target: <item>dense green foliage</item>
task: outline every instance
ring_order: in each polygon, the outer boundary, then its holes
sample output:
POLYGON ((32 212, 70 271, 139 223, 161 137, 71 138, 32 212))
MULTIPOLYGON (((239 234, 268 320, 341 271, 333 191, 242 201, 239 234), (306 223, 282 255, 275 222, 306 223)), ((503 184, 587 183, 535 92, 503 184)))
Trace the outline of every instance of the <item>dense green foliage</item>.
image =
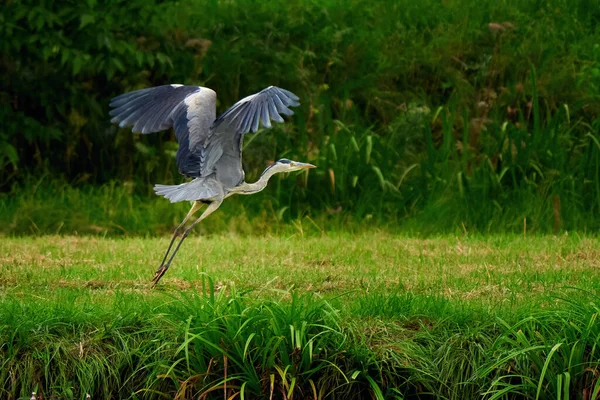
POLYGON ((92 399, 190 399, 205 398, 322 399, 450 399, 454 400, 595 399, 600 391, 600 336, 597 261, 600 250, 598 239, 573 236, 527 238, 501 236, 482 238, 454 237, 420 240, 386 234, 364 235, 330 235, 306 240, 296 237, 249 238, 228 236, 193 239, 156 290, 148 284, 167 239, 109 239, 47 236, 40 238, 11 238, 0 241, 0 397, 8 399, 29 398, 34 390, 39 398, 82 399, 89 393, 92 399))
MULTIPOLYGON (((172 82, 206 85, 218 91, 220 112, 240 98, 271 84, 288 88, 301 96, 302 106, 288 123, 250 138, 244 160, 248 178, 256 177, 269 160, 286 157, 314 163, 320 167, 303 180, 281 180, 267 198, 246 199, 252 219, 267 208, 286 219, 310 212, 313 218, 340 210, 343 221, 373 216, 378 222, 428 223, 436 230, 522 230, 554 231, 598 229, 600 222, 600 41, 598 0, 371 1, 203 1, 90 0, 78 2, 10 1, 2 8, 0 18, 0 120, 0 163, 1 207, 26 215, 22 204, 35 194, 27 178, 44 176, 43 185, 56 178, 74 186, 127 184, 127 190, 144 199, 151 193, 150 184, 180 182, 174 162, 175 142, 172 132, 143 137, 109 125, 108 99, 125 91, 172 82)), ((17 232, 35 229, 18 216, 0 230, 17 232)), ((87 225, 108 226, 113 222, 109 214, 87 220, 87 225)), ((52 232, 66 221, 49 219, 43 223, 52 232)), ((132 232, 148 233, 156 220, 132 232)), ((60 191, 50 194, 56 199, 66 195, 60 191)), ((82 225, 66 231, 87 230, 82 225)))

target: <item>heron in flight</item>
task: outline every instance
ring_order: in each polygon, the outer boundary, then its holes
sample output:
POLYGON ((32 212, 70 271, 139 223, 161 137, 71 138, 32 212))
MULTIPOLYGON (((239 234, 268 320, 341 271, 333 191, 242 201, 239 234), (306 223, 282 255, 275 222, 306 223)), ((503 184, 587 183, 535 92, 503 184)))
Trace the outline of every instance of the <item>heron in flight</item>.
POLYGON ((176 160, 180 173, 193 180, 179 185, 155 185, 154 191, 173 202, 192 201, 192 206, 186 217, 175 230, 168 248, 152 282, 155 286, 168 269, 185 238, 197 224, 219 208, 224 199, 234 194, 252 194, 263 190, 272 176, 277 173, 294 171, 316 167, 314 165, 283 159, 277 161, 265 169, 257 182, 245 183, 242 162, 242 150, 243 136, 250 131, 257 132, 260 122, 266 128, 271 128, 271 121, 284 122, 282 115, 293 115, 292 107, 298 106, 299 98, 290 91, 272 86, 239 101, 217 118, 216 113, 216 93, 210 88, 172 84, 139 90, 115 97, 110 102, 112 121, 122 127, 133 126, 132 131, 147 134, 173 128, 179 145, 176 160), (208 205, 203 213, 184 231, 186 222, 204 205, 208 205), (179 234, 181 239, 168 259, 172 247, 179 234))

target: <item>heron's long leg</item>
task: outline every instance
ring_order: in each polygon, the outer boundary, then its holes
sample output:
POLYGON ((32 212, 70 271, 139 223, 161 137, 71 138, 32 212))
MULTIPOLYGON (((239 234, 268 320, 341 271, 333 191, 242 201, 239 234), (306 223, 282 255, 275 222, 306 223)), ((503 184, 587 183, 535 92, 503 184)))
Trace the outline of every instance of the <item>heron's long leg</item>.
POLYGON ((185 225, 189 218, 203 206, 203 203, 199 202, 200 201, 195 201, 192 206, 190 210, 184 219, 175 230, 167 250, 161 263, 160 266, 164 265, 165 262, 175 240, 179 234, 181 230, 185 225))
POLYGON ((184 240, 195 226, 209 215, 219 208, 223 200, 221 200, 211 202, 201 216, 193 223, 186 229, 181 238, 173 253, 166 264, 162 265, 156 272, 154 277, 152 281, 155 286, 164 274, 165 274, 174 258, 184 240))

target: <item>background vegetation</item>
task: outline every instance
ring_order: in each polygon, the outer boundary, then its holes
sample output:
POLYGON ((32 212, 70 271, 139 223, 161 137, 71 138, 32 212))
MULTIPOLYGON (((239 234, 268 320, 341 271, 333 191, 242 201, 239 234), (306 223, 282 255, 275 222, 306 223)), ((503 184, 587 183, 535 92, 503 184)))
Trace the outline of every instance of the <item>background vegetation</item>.
POLYGON ((84 398, 235 398, 554 399, 600 399, 598 240, 600 216, 600 0, 271 0, 179 0, 8 1, 0 7, 0 366, 0 398, 84 398), (171 132, 142 137, 109 124, 108 99, 123 92, 166 83, 199 84, 218 91, 220 113, 240 98, 274 84, 299 94, 303 104, 286 124, 247 137, 244 163, 249 181, 257 177, 269 161, 285 157, 318 164, 310 173, 276 178, 261 195, 231 198, 197 230, 227 234, 191 236, 157 291, 147 285, 174 226, 183 218, 189 204, 172 205, 152 193, 153 183, 181 183, 174 160, 177 145, 171 132))
MULTIPOLYGON (((288 123, 247 138, 245 164, 248 180, 258 175, 269 160, 287 157, 319 165, 307 176, 278 180, 264 195, 232 200, 227 210, 255 222, 260 232, 277 222, 309 217, 321 228, 375 223, 421 231, 505 231, 534 230, 544 232, 567 230, 594 231, 600 227, 600 31, 599 0, 487 0, 359 1, 203 1, 90 0, 84 1, 9 1, 0 12, 0 120, 0 191, 1 231, 17 233, 102 232, 117 234, 149 233, 170 226, 186 212, 186 203, 167 210, 166 200, 153 198, 151 184, 181 182, 173 159, 177 145, 171 132, 143 137, 110 125, 107 114, 110 97, 144 87, 174 82, 204 85, 218 91, 220 112, 240 98, 271 84, 287 88, 301 96, 302 106, 288 123)), ((206 223, 208 231, 237 227, 223 212, 206 223)))

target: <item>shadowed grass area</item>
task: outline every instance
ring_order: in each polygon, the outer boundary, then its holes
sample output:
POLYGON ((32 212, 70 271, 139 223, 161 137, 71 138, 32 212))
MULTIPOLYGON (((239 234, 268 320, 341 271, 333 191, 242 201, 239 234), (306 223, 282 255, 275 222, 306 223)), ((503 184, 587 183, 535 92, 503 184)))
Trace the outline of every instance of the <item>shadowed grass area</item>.
POLYGON ((203 393, 221 396, 294 398, 438 398, 461 399, 492 398, 588 398, 600 388, 597 378, 599 329, 596 320, 599 311, 598 240, 590 237, 523 237, 519 236, 411 238, 375 232, 367 234, 249 238, 234 236, 190 237, 157 290, 148 285, 168 239, 105 239, 82 237, 4 238, 0 244, 0 355, 0 387, 4 397, 29 396, 32 391, 64 398, 109 398, 197 397, 203 393))

